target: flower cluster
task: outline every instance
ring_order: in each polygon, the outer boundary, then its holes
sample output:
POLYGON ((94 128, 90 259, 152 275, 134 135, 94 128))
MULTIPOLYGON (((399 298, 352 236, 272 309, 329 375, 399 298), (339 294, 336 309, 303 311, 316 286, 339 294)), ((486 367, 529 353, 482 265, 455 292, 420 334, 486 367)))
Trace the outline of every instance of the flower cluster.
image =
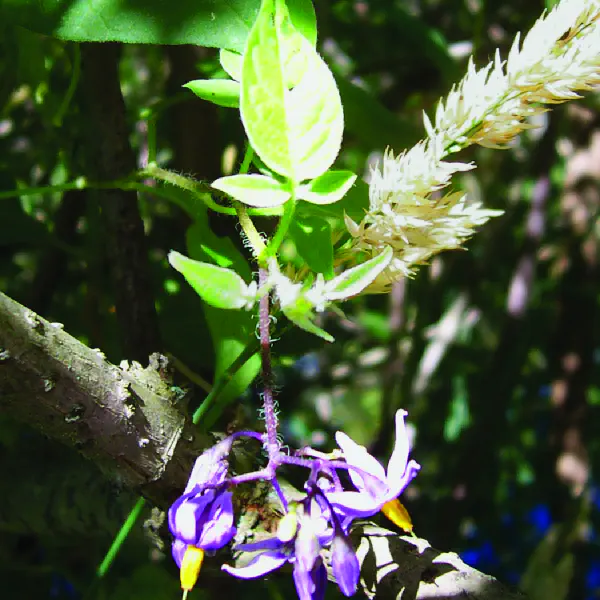
POLYGON ((187 593, 195 583, 206 551, 214 551, 229 543, 235 532, 231 487, 240 482, 269 478, 268 473, 272 473, 271 482, 278 493, 285 512, 273 537, 236 546, 236 552, 251 553, 252 559, 244 566, 223 566, 223 570, 234 576, 244 579, 261 577, 288 563, 292 564, 295 584, 300 600, 317 600, 323 598, 327 577, 325 561, 329 561, 332 573, 342 593, 349 597, 356 592, 360 573, 359 563, 348 536, 353 520, 373 515, 381 510, 403 529, 411 530, 410 519, 397 498, 418 472, 420 466, 409 458, 409 448, 404 419, 407 413, 401 410, 396 413, 396 437, 395 446, 386 469, 363 447, 341 432, 335 436, 340 449, 328 456, 307 448, 291 456, 281 452, 272 456, 268 467, 254 474, 228 477, 228 456, 235 438, 244 435, 261 438, 256 432, 239 433, 227 438, 201 455, 197 460, 183 495, 169 509, 169 527, 174 537, 173 556, 180 569, 182 589, 187 593), (282 493, 275 474, 277 467, 284 464, 310 468, 303 499, 290 505, 282 493), (339 471, 347 472, 354 489, 346 489, 340 480, 339 471))
POLYGON ((474 168, 473 164, 444 161, 447 156, 472 144, 501 148, 530 126, 525 120, 548 109, 544 106, 579 98, 578 92, 591 89, 600 82, 600 0, 563 0, 551 11, 540 18, 522 41, 518 35, 505 62, 497 54, 492 62, 478 71, 471 60, 465 78, 452 89, 445 101, 440 101, 433 122, 425 115, 426 140, 396 158, 390 151, 385 154, 382 165, 374 170, 371 177, 369 197, 370 207, 360 224, 346 218, 346 226, 354 239, 353 250, 375 255, 390 246, 394 252, 393 259, 366 291, 371 292, 386 292, 393 282, 414 272, 414 268, 443 250, 458 248, 481 225, 501 211, 483 209, 480 204, 470 204, 463 193, 439 194, 449 184, 453 174, 474 168))

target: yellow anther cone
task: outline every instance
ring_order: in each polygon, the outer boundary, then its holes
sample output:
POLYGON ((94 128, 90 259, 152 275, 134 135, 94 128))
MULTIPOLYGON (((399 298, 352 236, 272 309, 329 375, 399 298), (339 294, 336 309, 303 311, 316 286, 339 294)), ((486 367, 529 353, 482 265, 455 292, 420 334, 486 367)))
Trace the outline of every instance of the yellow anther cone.
POLYGON ((187 594, 194 586, 198 578, 205 554, 203 549, 190 545, 187 547, 182 560, 180 568, 180 577, 181 587, 184 591, 184 599, 186 598, 187 594))
POLYGON ((386 517, 403 530, 410 533, 413 529, 412 521, 407 510, 397 498, 388 502, 382 507, 381 511, 386 517))

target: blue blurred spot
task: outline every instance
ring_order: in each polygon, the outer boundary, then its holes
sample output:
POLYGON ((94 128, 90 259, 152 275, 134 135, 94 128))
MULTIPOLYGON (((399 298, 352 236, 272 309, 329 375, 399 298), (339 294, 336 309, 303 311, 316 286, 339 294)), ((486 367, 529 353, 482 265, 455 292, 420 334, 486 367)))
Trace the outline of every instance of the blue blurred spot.
POLYGON ((482 562, 487 566, 491 566, 499 564, 498 556, 495 551, 491 542, 487 541, 482 544, 481 549, 481 554, 482 562))
POLYGON ((538 504, 529 511, 526 516, 527 522, 533 526, 536 532, 540 537, 544 535, 552 525, 552 518, 548 506, 543 504, 538 504))
POLYGON ((498 565, 499 563, 498 557, 490 541, 485 541, 480 546, 465 550, 459 554, 464 562, 472 566, 484 570, 498 565))
POLYGON ((79 598, 79 594, 71 582, 62 575, 55 573, 52 577, 51 585, 49 594, 51 598, 66 599, 71 599, 75 600, 79 598))
POLYGON ((586 575, 586 591, 591 592, 596 592, 596 597, 598 597, 597 593, 600 589, 600 560, 597 559, 590 561, 590 567, 586 575))
POLYGON ((472 567, 477 568, 480 561, 481 553, 478 549, 474 548, 465 550, 459 554, 461 559, 466 563, 472 567))
POLYGON ((551 385, 547 384, 546 385, 542 385, 539 389, 539 393, 540 397, 546 398, 550 397, 552 388, 551 389, 551 385))
POLYGON ((320 370, 319 356, 315 353, 310 353, 301 357, 294 363, 293 368, 299 372, 303 378, 310 380, 318 377, 320 370))
POLYGON ((593 485, 590 490, 591 494, 590 493, 592 503, 595 509, 600 511, 600 489, 597 485, 593 485))

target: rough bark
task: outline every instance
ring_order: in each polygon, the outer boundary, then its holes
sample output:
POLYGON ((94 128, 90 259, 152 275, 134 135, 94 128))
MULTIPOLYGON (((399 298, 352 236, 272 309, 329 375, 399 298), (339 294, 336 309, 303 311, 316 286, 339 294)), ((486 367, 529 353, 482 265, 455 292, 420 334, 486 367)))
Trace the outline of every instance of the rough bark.
POLYGON ((166 506, 185 485, 192 460, 211 441, 198 439, 185 423, 185 417, 176 404, 181 390, 170 383, 166 361, 156 354, 151 364, 146 370, 136 363, 122 363, 120 367, 110 364, 99 350, 89 348, 62 330, 62 325, 50 322, 0 293, 0 406, 5 413, 25 422, 49 437, 73 447, 96 464, 107 475, 145 496, 160 506, 166 506))
MULTIPOLYGON (((145 496, 160 507, 166 508, 184 487, 194 459, 211 442, 208 438, 200 439, 187 427, 183 413, 176 406, 178 389, 170 384, 162 357, 154 355, 150 367, 143 369, 135 363, 118 367, 107 362, 100 351, 88 348, 63 330, 61 324, 51 323, 0 293, 0 407, 6 414, 26 422, 51 438, 75 448, 99 467, 110 480, 145 496)), ((514 600, 523 597, 509 590, 492 578, 467 566, 454 554, 433 550, 426 541, 406 537, 369 524, 356 527, 353 533, 361 566, 363 590, 369 598, 388 599, 451 599, 514 600)), ((42 510, 35 519, 44 534, 50 534, 49 527, 65 505, 59 498, 54 511, 42 510)), ((241 506, 242 520, 248 521, 249 510, 268 515, 273 494, 267 494, 263 498, 264 507, 257 511, 255 498, 246 506, 241 506)), ((75 536, 84 522, 92 523, 99 513, 87 509, 72 532, 75 536)), ((110 486, 92 486, 96 495, 111 495, 110 486)), ((15 526, 15 519, 0 512, 0 528, 4 519, 15 526)), ((254 518, 252 527, 257 529, 264 525, 254 518)), ((6 506, 18 506, 14 500, 5 501, 6 506)), ((33 500, 26 493, 25 500, 33 500)))
POLYGON ((366 524, 355 529, 353 534, 358 545, 357 555, 361 564, 361 584, 367 597, 379 600, 409 600, 434 598, 440 600, 458 599, 463 600, 521 600, 525 597, 518 592, 510 590, 493 578, 468 566, 454 553, 442 552, 431 547, 426 540, 404 536, 371 524, 366 524))

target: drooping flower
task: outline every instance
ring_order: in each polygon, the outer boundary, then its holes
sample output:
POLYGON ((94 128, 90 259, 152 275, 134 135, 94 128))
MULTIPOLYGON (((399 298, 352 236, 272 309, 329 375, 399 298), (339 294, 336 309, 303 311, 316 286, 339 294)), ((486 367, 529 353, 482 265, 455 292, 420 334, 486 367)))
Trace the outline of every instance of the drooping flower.
POLYGON ((169 529, 175 538, 172 548, 173 557, 180 570, 182 589, 189 591, 195 583, 206 551, 216 550, 226 545, 232 538, 235 533, 232 493, 227 490, 225 482, 228 468, 227 456, 231 450, 232 440, 228 438, 206 451, 197 459, 183 494, 170 508, 168 514, 169 529))
POLYGON ((415 460, 409 460, 409 443, 404 419, 407 413, 403 410, 398 410, 395 417, 396 433, 395 446, 387 466, 387 469, 362 446, 353 441, 349 436, 342 432, 336 433, 336 440, 343 453, 343 457, 349 466, 348 472, 351 480, 358 491, 340 491, 332 487, 324 492, 329 503, 346 518, 369 517, 386 507, 386 515, 399 514, 402 509, 398 508, 397 498, 404 490, 420 469, 420 465, 415 460))
POLYGON ((360 570, 357 557, 349 541, 336 516, 318 487, 310 486, 307 497, 300 504, 290 507, 290 511, 282 519, 275 537, 249 544, 238 546, 236 550, 259 553, 246 566, 237 568, 224 564, 223 570, 241 579, 251 579, 260 577, 288 563, 293 564, 293 576, 297 592, 300 600, 323 600, 327 576, 323 560, 322 549, 331 548, 333 574, 342 592, 349 597, 356 592, 360 570))

